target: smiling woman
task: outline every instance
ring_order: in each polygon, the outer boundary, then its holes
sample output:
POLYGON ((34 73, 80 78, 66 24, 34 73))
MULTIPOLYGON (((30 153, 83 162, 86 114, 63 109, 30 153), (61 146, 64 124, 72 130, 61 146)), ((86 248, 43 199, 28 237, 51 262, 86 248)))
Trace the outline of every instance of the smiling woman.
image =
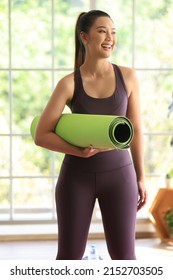
POLYGON ((75 69, 78 68, 78 64, 77 60, 82 60, 78 63, 82 64, 84 60, 84 56, 89 52, 92 56, 95 60, 95 55, 99 55, 99 53, 98 52, 94 53, 94 49, 101 48, 109 53, 105 55, 111 56, 110 50, 112 52, 114 48, 116 43, 115 29, 113 21, 107 13, 100 11, 100 16, 97 18, 94 17, 94 13, 90 15, 87 14, 87 13, 81 13, 78 20, 76 27, 76 38, 75 43, 76 41, 75 69), (86 20, 86 14, 89 18, 91 22, 88 23, 86 20))
MULTIPOLYGON (((111 56, 116 44, 115 28, 112 19, 105 13, 100 11, 100 17, 96 18, 89 30, 89 32, 85 20, 85 14, 82 13, 79 17, 78 24, 76 28, 76 34, 79 34, 76 37, 76 46, 75 69, 77 69, 80 65, 80 71, 82 75, 82 80, 85 91, 90 97, 99 98, 104 98, 108 97, 112 95, 114 91, 116 86, 116 82, 115 78, 114 71, 112 71, 112 65, 103 60, 101 65, 97 67, 104 69, 104 71, 98 71, 96 72, 93 66, 99 64, 100 59, 108 58, 111 56), (88 66, 90 67, 90 71, 87 71, 88 66), (85 58, 85 65, 83 63, 85 58)), ((92 14, 91 18, 94 17, 92 14)))
MULTIPOLYGON (((172 72, 173 59, 172 52, 173 38, 172 34, 173 26, 172 16, 173 6, 173 1, 157 0, 136 1, 122 0, 117 1, 87 0, 73 1, 67 0, 49 1, 43 0, 29 1, 0 0, 0 7, 0 31, 1 44, 0 61, 0 77, 1 91, 0 114, 0 151, 6 151, 1 153, 0 162, 0 216, 1 224, 21 221, 30 222, 41 221, 56 222, 54 195, 55 181, 58 177, 61 164, 64 155, 34 146, 29 133, 29 125, 34 115, 40 114, 52 91, 57 82, 72 71, 74 63, 74 45, 73 30, 77 15, 82 11, 87 11, 94 7, 98 8, 110 14, 117 30, 116 39, 116 51, 102 51, 111 53, 111 60, 119 65, 125 62, 128 67, 135 67, 140 81, 142 112, 142 118, 144 130, 145 150, 145 169, 146 181, 149 196, 147 206, 138 212, 138 217, 144 219, 148 218, 148 210, 159 188, 165 186, 165 175, 172 167, 172 150, 170 146, 170 141, 172 137, 172 115, 168 118, 168 106, 172 101, 172 72)), ((106 72, 97 74, 97 80, 94 72, 77 77, 83 93, 82 98, 89 98, 96 102, 98 97, 102 100, 98 103, 105 102, 111 107, 117 82, 111 68, 106 72), (104 80, 111 86, 105 91, 104 80), (93 89, 97 84, 98 92, 93 89)), ((92 223, 96 226, 100 235, 101 212, 97 211, 98 215, 93 215, 92 223)), ((104 28, 100 30, 101 34, 107 32, 104 28)), ((64 110, 69 112, 67 105, 64 110)), ((140 227, 137 223, 137 232, 140 227)))
POLYGON ((81 259, 84 253, 91 219, 96 199, 98 199, 102 215, 107 245, 111 259, 136 259, 134 247, 136 212, 145 205, 147 196, 144 181, 143 148, 139 100, 139 94, 137 78, 133 69, 112 64, 109 59, 116 44, 115 28, 112 20, 108 14, 99 10, 92 10, 88 12, 80 14, 77 20, 75 31, 76 49, 75 71, 61 79, 57 84, 39 120, 35 134, 35 143, 40 146, 58 152, 66 153, 65 155, 56 187, 56 200, 58 227, 58 250, 57 259, 81 259), (90 145, 82 149, 80 145, 76 146, 55 133, 54 129, 62 114, 65 105, 69 106, 72 112, 77 114, 126 116, 132 123, 135 134, 130 146, 132 160, 128 150, 121 150, 105 148, 97 148, 90 145))
MULTIPOLYGON (((115 46, 116 42, 116 38, 115 33, 113 30, 115 30, 114 24, 113 24, 112 20, 108 17, 99 17, 95 22, 88 33, 81 31, 80 36, 81 39, 84 46, 85 46, 86 52, 87 54, 90 50, 90 55, 92 54, 91 51, 93 51, 94 52, 94 47, 97 48, 101 47, 101 51, 102 49, 107 52, 109 53, 105 54, 109 57, 115 46)), ((97 53, 97 50, 96 53, 93 53, 93 54, 94 59, 97 53)))

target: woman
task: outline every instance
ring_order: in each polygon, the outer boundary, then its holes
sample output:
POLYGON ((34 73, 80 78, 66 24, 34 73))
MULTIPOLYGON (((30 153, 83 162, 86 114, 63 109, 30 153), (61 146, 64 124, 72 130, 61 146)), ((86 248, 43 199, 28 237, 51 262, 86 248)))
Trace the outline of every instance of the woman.
POLYGON ((107 13, 97 10, 93 10, 86 13, 81 13, 77 19, 75 34, 76 45, 75 62, 75 71, 59 81, 49 101, 40 118, 35 137, 35 144, 57 152, 61 152, 65 154, 56 188, 56 199, 58 223, 58 249, 57 260, 76 260, 82 258, 85 248, 94 205, 97 197, 100 206, 107 245, 111 259, 128 260, 136 259, 135 254, 135 229, 136 213, 146 202, 146 192, 144 184, 143 150, 141 124, 139 104, 138 84, 134 70, 113 64, 108 60, 116 44, 116 33, 114 23, 107 13), (98 149, 91 146, 84 149, 74 146, 66 142, 54 133, 55 126, 66 104, 70 107, 73 113, 77 113, 127 116, 133 124, 135 135, 130 147, 131 158, 128 150, 98 149))

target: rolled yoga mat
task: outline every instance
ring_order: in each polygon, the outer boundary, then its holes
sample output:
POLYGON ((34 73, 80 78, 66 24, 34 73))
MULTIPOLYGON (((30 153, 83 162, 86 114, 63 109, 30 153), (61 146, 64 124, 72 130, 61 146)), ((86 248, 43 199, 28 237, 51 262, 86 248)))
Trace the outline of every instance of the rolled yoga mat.
MULTIPOLYGON (((55 127, 55 134, 56 134, 69 143, 76 146, 84 148, 91 145, 95 148, 105 148, 128 149, 133 137, 133 127, 129 119, 123 116, 102 115, 80 114, 73 114, 62 114, 55 127)), ((30 129, 32 137, 34 138, 36 127, 39 120, 39 116, 36 116, 32 121, 30 129)))

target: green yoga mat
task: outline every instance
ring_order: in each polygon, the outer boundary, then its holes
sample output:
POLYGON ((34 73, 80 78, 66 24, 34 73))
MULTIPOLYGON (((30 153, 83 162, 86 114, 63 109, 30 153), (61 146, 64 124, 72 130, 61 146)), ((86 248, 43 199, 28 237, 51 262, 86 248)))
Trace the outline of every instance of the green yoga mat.
MULTIPOLYGON (((55 127, 55 133, 69 143, 76 146, 84 148, 91 145, 95 148, 106 148, 127 149, 132 140, 133 136, 133 127, 131 123, 128 118, 122 116, 102 115, 80 114, 63 114, 60 118, 55 127)), ((35 131, 37 124, 39 120, 39 116, 36 116, 32 121, 30 130, 33 138, 34 138, 35 131)))

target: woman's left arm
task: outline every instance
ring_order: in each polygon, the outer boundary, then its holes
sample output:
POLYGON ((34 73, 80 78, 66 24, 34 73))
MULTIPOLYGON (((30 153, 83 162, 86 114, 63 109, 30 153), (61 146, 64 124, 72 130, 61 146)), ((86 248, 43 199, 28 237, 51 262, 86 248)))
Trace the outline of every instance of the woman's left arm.
POLYGON ((130 146, 130 149, 134 166, 136 172, 138 187, 139 196, 138 203, 138 210, 139 210, 146 204, 147 198, 147 193, 145 185, 144 172, 144 153, 143 142, 142 125, 140 107, 139 85, 135 70, 134 70, 130 68, 125 68, 123 72, 124 72, 124 78, 128 95, 128 99, 127 116, 131 121, 133 125, 134 129, 134 136, 130 146))

